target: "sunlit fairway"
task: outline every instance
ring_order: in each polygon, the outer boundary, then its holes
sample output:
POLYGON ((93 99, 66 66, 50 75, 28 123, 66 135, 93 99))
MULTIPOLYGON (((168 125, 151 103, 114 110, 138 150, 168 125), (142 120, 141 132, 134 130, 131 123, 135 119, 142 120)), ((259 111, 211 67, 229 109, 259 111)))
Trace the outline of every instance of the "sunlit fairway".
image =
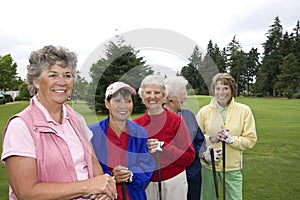
MULTIPOLYGON (((300 148, 300 100, 296 99, 290 100, 282 98, 246 98, 240 97, 235 100, 246 104, 252 109, 256 121, 258 140, 254 148, 244 152, 243 186, 244 200, 262 200, 266 199, 279 200, 291 200, 300 199, 300 190, 299 185, 300 181, 300 156, 299 152, 300 148)), ((29 104, 27 102, 18 102, 5 105, 0 105, 0 126, 1 136, 7 120, 14 114, 20 111, 29 104)), ((69 102, 75 110, 81 113, 85 118, 88 125, 93 123, 106 117, 105 115, 95 115, 83 101, 76 104, 69 102)), ((195 113, 204 105, 210 102, 211 97, 205 96, 191 96, 185 106, 190 109, 195 113)), ((8 199, 8 185, 4 165, 0 165, 0 200, 8 199)), ((134 118, 140 114, 133 114, 131 118, 134 118)), ((2 153, 2 147, 0 143, 1 151, 2 153)), ((220 190, 219 194, 223 194, 220 190)))

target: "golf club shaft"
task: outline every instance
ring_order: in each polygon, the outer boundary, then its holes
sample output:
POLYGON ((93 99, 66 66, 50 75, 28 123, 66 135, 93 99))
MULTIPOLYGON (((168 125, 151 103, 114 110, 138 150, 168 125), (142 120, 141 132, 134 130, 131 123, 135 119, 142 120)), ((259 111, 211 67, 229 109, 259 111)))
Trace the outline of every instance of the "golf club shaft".
POLYGON ((219 199, 218 190, 218 186, 216 174, 215 162, 214 157, 214 150, 212 149, 210 149, 210 153, 212 165, 212 169, 214 182, 216 197, 217 200, 219 199))
POLYGON ((121 183, 122 187, 122 194, 123 200, 126 200, 126 186, 125 182, 123 182, 121 183))
POLYGON ((226 196, 225 183, 226 183, 225 180, 226 180, 225 177, 225 168, 226 164, 225 159, 225 141, 222 141, 222 150, 223 164, 223 199, 225 200, 226 198, 225 194, 226 196))
POLYGON ((159 198, 159 200, 162 200, 162 196, 161 185, 161 178, 160 163, 160 151, 156 151, 156 160, 157 166, 158 182, 159 198))

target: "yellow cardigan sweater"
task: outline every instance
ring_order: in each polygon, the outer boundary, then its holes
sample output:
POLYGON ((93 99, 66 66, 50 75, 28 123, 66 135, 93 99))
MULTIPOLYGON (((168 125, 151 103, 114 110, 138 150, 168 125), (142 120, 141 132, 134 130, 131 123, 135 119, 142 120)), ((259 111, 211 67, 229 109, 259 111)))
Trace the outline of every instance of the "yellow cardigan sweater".
MULTIPOLYGON (((242 169, 242 154, 244 150, 251 148, 256 144, 257 138, 255 122, 254 117, 251 110, 248 106, 234 101, 234 98, 232 99, 227 108, 226 117, 226 122, 224 123, 221 113, 217 110, 217 103, 214 97, 209 104, 205 106, 200 109, 196 116, 197 121, 206 139, 206 145, 208 146, 211 144, 209 140, 209 136, 216 136, 218 131, 220 131, 222 126, 229 130, 229 132, 235 140, 234 140, 233 144, 228 144, 226 143, 225 147, 226 167, 225 171, 230 171, 242 169)), ((216 164, 216 171, 222 171, 223 167, 222 162, 222 157, 216 164)), ((211 164, 201 160, 202 166, 211 169, 211 164)), ((214 144, 214 148, 221 148, 222 146, 221 141, 214 144)))

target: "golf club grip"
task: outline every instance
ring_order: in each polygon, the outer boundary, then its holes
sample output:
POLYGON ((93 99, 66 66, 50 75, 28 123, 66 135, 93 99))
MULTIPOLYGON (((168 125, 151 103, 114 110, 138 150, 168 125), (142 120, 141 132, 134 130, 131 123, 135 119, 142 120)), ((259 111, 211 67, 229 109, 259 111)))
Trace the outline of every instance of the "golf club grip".
POLYGON ((123 200, 126 200, 126 186, 125 182, 123 182, 121 183, 122 189, 122 196, 123 200))
POLYGON ((216 197, 217 200, 219 199, 218 190, 218 186, 216 174, 215 162, 214 157, 214 149, 210 149, 210 153, 212 165, 212 169, 214 182, 216 197))

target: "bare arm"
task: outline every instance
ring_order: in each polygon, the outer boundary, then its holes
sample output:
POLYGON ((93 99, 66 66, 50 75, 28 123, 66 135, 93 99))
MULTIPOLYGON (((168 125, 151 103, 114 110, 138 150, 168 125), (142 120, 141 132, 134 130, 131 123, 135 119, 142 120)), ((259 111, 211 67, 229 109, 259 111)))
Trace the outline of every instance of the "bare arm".
POLYGON ((12 156, 5 159, 8 180, 17 197, 20 199, 31 199, 29 200, 38 199, 48 200, 53 199, 71 199, 79 197, 83 195, 92 194, 105 194, 112 199, 116 197, 116 191, 115 180, 111 177, 107 175, 96 176, 96 177, 86 180, 76 182, 62 183, 39 183, 38 180, 37 173, 36 160, 33 158, 17 156, 12 156))

